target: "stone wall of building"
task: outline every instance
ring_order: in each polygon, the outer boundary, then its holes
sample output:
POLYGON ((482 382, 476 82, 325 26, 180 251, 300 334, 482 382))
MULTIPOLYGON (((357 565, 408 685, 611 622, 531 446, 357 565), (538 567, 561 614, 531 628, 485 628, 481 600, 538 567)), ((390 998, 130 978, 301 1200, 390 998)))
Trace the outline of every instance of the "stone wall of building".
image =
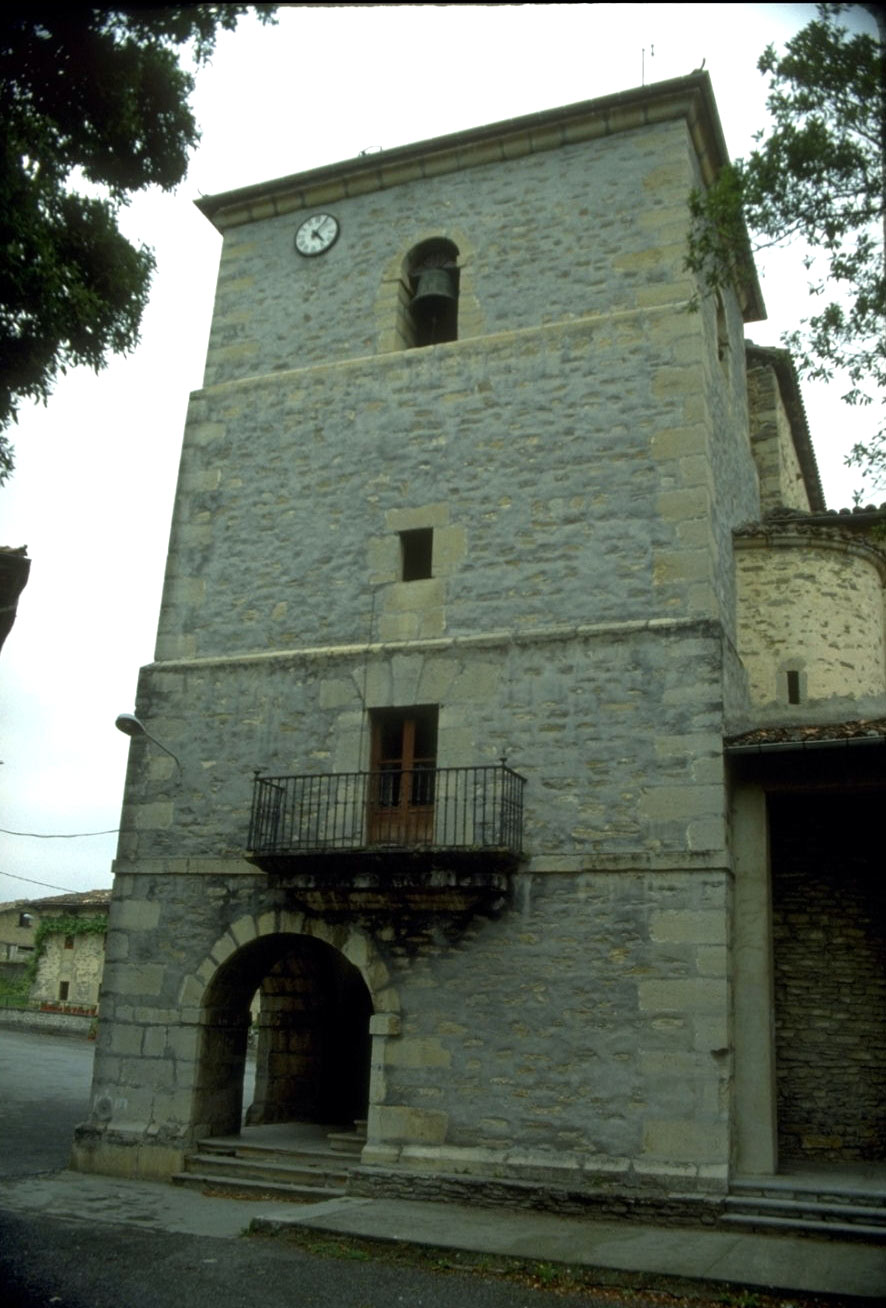
POLYGON ((552 873, 518 877, 511 909, 492 919, 403 921, 350 918, 334 927, 286 906, 292 895, 255 873, 221 874, 221 864, 178 876, 174 863, 153 873, 123 874, 108 946, 93 1107, 108 1140, 140 1140, 147 1121, 171 1149, 187 1142, 198 1067, 202 994, 220 963, 264 933, 311 935, 332 943, 361 968, 377 1015, 398 1014, 398 1024, 377 1027, 369 1123, 375 1147, 367 1161, 418 1163, 433 1170, 474 1172, 497 1167, 528 1176, 567 1174, 580 1186, 599 1178, 641 1184, 723 1185, 728 1149, 729 1022, 726 933, 728 876, 703 860, 685 871, 658 871, 648 859, 646 871, 605 871, 575 876, 552 873))
POLYGON ((39 917, 29 902, 23 900, 0 906, 0 957, 12 961, 27 961, 34 947, 34 938, 39 917))
POLYGON ((60 1001, 74 1005, 95 1006, 98 1002, 104 959, 105 937, 100 934, 91 933, 70 935, 52 934, 44 939, 34 982, 30 994, 31 999, 38 1001, 60 1001))
POLYGON ((493 150, 486 165, 433 174, 415 170, 415 180, 387 187, 371 180, 356 193, 313 206, 332 208, 342 227, 338 241, 322 259, 302 259, 294 250, 295 226, 313 210, 245 223, 226 229, 205 376, 205 385, 374 355, 392 348, 397 299, 386 284, 399 276, 407 253, 426 238, 442 237, 455 241, 469 286, 460 314, 463 335, 491 335, 597 313, 657 307, 687 297, 688 278, 683 268, 687 193, 694 180, 686 124, 679 119, 550 150, 546 140, 538 151, 506 161, 493 150))
POLYGON ((736 557, 739 580, 740 653, 748 674, 751 698, 756 710, 780 715, 808 714, 810 704, 820 709, 830 704, 834 717, 864 715, 866 700, 872 712, 881 711, 886 689, 886 646, 884 642, 883 589, 886 567, 881 550, 831 528, 802 528, 779 524, 736 538, 736 557), (788 671, 796 672, 796 701, 789 699, 788 671))
POLYGON ((296 648, 674 615, 732 618, 731 531, 756 511, 748 443, 712 462, 701 370, 679 362, 687 354, 704 352, 699 318, 671 309, 580 322, 473 342, 462 342, 235 384, 193 397, 184 448, 157 651, 160 660, 296 648), (392 580, 406 509, 410 525, 434 528, 436 565, 432 579, 401 588, 392 580), (714 478, 727 481, 737 486, 711 523, 714 478), (627 385, 624 360, 644 358, 627 385))
POLYGON ((811 507, 792 436, 790 423, 780 391, 776 373, 773 367, 754 366, 747 369, 747 384, 750 418, 750 434, 759 476, 761 507, 764 513, 774 508, 785 507, 806 511, 811 507))
POLYGON ((525 852, 540 866, 582 869, 588 859, 656 853, 681 863, 687 853, 724 850, 726 844, 721 736, 723 719, 721 638, 715 624, 663 621, 483 636, 391 647, 361 647, 167 664, 144 672, 138 712, 181 757, 182 770, 143 739, 134 741, 119 859, 235 854, 246 847, 254 767, 276 774, 361 771, 369 767, 368 709, 439 703, 438 767, 465 767, 496 763, 502 756, 525 777, 525 852))
MULTIPOLYGON (((322 259, 299 259, 291 243, 302 214, 264 206, 227 228, 205 388, 191 397, 154 665, 142 670, 136 712, 180 762, 133 738, 121 827, 90 1124, 78 1137, 79 1165, 163 1176, 199 1134, 240 1120, 236 1081, 250 998, 265 975, 275 975, 274 1016, 328 946, 359 970, 373 1003, 367 1163, 575 1182, 723 1188, 730 1155, 731 1042, 728 946, 731 894, 722 738, 727 714, 746 702, 745 672, 739 664, 732 531, 760 513, 741 364, 741 313, 734 297, 686 312, 694 288, 684 268, 688 187, 699 178, 701 129, 675 111, 587 141, 545 136, 545 147, 437 175, 431 161, 409 181, 381 179, 331 201, 342 235, 322 259), (307 906, 297 878, 259 872, 244 860, 255 767, 272 774, 351 773, 370 767, 370 713, 418 705, 439 707, 438 768, 506 762, 526 779, 523 858, 504 904, 472 912, 375 898, 372 912, 339 887, 324 900, 320 860, 303 865, 319 887, 307 906), (422 349, 398 348, 404 262, 416 243, 437 235, 459 247, 461 339, 422 349), (401 532, 433 531, 431 576, 402 579, 401 532)), ((267 1074, 263 1110, 278 1111, 275 1075, 267 1074)))

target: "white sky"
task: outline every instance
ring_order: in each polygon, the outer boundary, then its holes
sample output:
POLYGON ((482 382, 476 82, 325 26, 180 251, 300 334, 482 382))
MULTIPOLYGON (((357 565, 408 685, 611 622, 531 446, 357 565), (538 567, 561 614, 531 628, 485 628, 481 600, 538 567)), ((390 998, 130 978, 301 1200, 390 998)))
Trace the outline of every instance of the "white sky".
MULTIPOLYGON (((744 155, 765 118, 765 82, 755 63, 767 43, 780 45, 814 16, 813 4, 500 5, 285 7, 275 28, 263 28, 252 17, 220 40, 212 65, 201 71, 194 103, 203 139, 177 195, 147 194, 135 200, 123 219, 127 235, 155 247, 158 268, 138 350, 97 376, 80 369, 59 381, 48 407, 27 407, 12 434, 17 449, 17 472, 0 494, 0 543, 29 548, 31 576, 0 662, 0 828, 41 834, 103 831, 117 826, 129 740, 114 729, 115 716, 133 706, 138 669, 152 658, 179 451, 189 392, 201 384, 221 238, 191 203, 195 198, 348 158, 367 148, 397 145, 635 87, 690 72, 706 60, 731 154, 744 155)), ((116 837, 47 839, 0 834, 0 901, 110 885, 116 837)), ((841 406, 833 393, 806 388, 806 406, 829 507, 849 505, 858 479, 841 465, 845 452, 864 432, 864 414, 841 406)), ((748 329, 756 343, 772 344, 807 311, 800 261, 775 255, 760 270, 770 321, 748 329)), ((853 19, 873 32, 873 19, 853 19)))

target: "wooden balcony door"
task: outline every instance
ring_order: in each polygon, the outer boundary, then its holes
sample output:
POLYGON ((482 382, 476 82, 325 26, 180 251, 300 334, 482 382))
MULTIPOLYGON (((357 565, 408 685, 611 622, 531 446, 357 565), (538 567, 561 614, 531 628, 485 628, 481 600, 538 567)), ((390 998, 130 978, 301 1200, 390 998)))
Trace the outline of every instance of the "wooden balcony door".
POLYGON ((437 706, 422 706, 417 708, 374 711, 372 715, 372 747, 370 788, 368 808, 368 843, 403 847, 432 844, 434 835, 434 811, 437 741, 437 706))

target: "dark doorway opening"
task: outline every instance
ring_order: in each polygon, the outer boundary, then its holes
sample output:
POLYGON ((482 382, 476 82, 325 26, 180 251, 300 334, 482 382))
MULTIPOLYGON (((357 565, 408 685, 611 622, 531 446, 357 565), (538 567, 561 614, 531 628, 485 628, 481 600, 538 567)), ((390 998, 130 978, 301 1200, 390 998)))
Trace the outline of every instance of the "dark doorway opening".
POLYGON ((874 790, 851 793, 813 791, 802 794, 778 794, 770 797, 778 1142, 780 1163, 848 1163, 886 1160, 886 897, 883 874, 883 793, 874 790))
POLYGON ((242 948, 219 969, 204 1000, 202 1042, 194 1100, 193 1124, 201 1135, 229 1135, 238 1134, 244 1114, 247 1125, 298 1121, 347 1128, 368 1115, 371 997, 360 973, 339 951, 313 937, 281 934, 264 937, 242 948), (244 1106, 243 1093, 247 1046, 254 1047, 255 1075, 252 1103, 244 1106))

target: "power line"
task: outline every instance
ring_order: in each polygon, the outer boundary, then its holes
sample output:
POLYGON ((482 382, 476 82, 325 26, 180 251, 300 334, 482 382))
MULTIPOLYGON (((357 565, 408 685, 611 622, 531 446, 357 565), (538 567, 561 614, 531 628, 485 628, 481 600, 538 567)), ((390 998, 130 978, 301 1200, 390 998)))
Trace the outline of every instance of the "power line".
POLYGON ((119 833, 119 828, 91 832, 75 833, 40 833, 16 831, 0 828, 0 833, 16 836, 49 839, 67 839, 100 836, 119 833))
POLYGON ((18 875, 3 871, 0 875, 21 881, 31 884, 63 891, 70 891, 70 887, 62 887, 51 883, 47 883, 18 875))

